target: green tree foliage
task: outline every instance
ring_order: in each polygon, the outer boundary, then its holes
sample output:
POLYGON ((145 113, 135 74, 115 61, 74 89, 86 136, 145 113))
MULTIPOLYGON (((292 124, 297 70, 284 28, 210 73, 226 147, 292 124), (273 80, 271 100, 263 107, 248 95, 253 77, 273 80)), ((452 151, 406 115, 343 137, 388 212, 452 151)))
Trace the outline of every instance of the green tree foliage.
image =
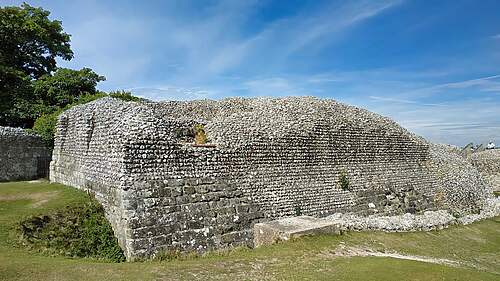
POLYGON ((62 111, 61 109, 49 114, 44 114, 37 118, 33 126, 32 130, 41 136, 44 141, 48 147, 53 147, 54 143, 55 128, 56 128, 58 117, 62 111))
POLYGON ((58 108, 55 112, 43 114, 39 117, 38 117, 34 123, 32 130, 41 136, 44 141, 48 147, 53 147, 55 131, 57 123, 58 117, 63 111, 68 109, 74 106, 83 104, 108 96, 126 101, 138 101, 141 99, 133 95, 129 92, 123 91, 115 91, 108 94, 104 92, 97 91, 93 94, 87 93, 79 96, 71 103, 62 108, 58 108))
POLYGON ((0 125, 20 126, 29 127, 40 113, 41 107, 35 102, 36 98, 33 94, 31 80, 49 74, 56 69, 56 58, 60 57, 69 61, 73 56, 70 46, 70 35, 64 32, 60 21, 48 19, 49 12, 40 8, 36 8, 23 3, 20 7, 0 7, 0 125))
POLYGON ((55 70, 56 66, 56 57, 60 57, 66 60, 70 60, 74 55, 70 47, 70 35, 64 32, 60 21, 48 19, 50 12, 46 11, 41 8, 35 8, 25 3, 18 7, 8 7, 0 8, 0 42, 0 60, 3 65, 21 71, 34 78, 38 78, 55 70))
POLYGON ((34 120, 39 114, 43 107, 35 102, 34 99, 33 91, 30 77, 21 71, 2 65, 0 60, 0 126, 17 126, 26 128, 30 127, 34 120))
POLYGON ((76 102, 80 96, 87 95, 92 95, 96 94, 96 87, 98 82, 105 80, 105 77, 99 75, 88 68, 83 68, 80 70, 75 70, 64 68, 58 68, 53 75, 45 75, 41 77, 33 83, 34 93, 38 103, 40 103, 50 111, 55 110, 58 108, 63 108, 68 105, 76 102))
MULTIPOLYGON (((60 21, 48 19, 50 12, 40 8, 36 8, 24 3, 20 7, 0 7, 0 126, 12 126, 30 128, 41 135, 48 145, 52 145, 55 127, 58 115, 63 111, 75 105, 86 103, 101 97, 108 96, 108 94, 95 90, 98 83, 106 78, 97 74, 87 67, 77 70, 56 67, 56 57, 66 60, 72 59, 73 53, 70 47, 70 35, 64 32, 60 21)), ((140 99, 125 91, 116 91, 109 94, 109 96, 128 101, 136 101, 140 99)))
POLYGON ((83 104, 94 101, 95 100, 108 96, 108 94, 104 92, 100 91, 98 91, 94 94, 86 94, 79 97, 78 98, 74 103, 69 105, 64 108, 64 110, 71 108, 73 106, 83 104))
POLYGON ((139 101, 140 99, 139 97, 133 96, 130 92, 124 91, 113 91, 109 93, 109 96, 115 98, 120 99, 124 101, 139 101))

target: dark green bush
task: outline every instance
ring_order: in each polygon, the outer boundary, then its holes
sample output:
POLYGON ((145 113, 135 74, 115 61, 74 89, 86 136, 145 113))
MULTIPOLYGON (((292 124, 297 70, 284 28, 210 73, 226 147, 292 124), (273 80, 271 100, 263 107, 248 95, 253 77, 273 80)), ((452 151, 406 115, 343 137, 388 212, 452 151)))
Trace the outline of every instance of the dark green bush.
POLYGON ((294 209, 295 213, 295 216, 300 216, 302 215, 302 211, 301 207, 302 206, 296 205, 294 209))
POLYGON ((79 96, 77 100, 73 103, 65 107, 64 110, 66 110, 76 105, 79 105, 94 101, 100 98, 106 97, 108 95, 104 92, 97 92, 94 94, 86 94, 79 96))
POLYGON ((109 95, 107 93, 99 91, 93 94, 83 94, 78 97, 73 103, 67 105, 63 108, 54 109, 55 111, 47 114, 43 114, 37 118, 31 130, 35 132, 40 135, 48 147, 52 148, 54 144, 54 139, 55 131, 57 123, 58 116, 65 110, 69 109, 74 106, 84 104, 98 99, 104 97, 109 96, 120 99, 126 101, 136 101, 140 100, 140 98, 133 96, 130 92, 120 91, 111 92, 109 95))
POLYGON ((20 222, 19 226, 20 240, 22 244, 33 250, 39 251, 51 255, 60 255, 74 257, 84 257, 102 259, 110 261, 119 262, 125 261, 125 257, 122 250, 119 246, 110 224, 105 217, 103 208, 94 198, 91 201, 73 206, 69 206, 63 209, 50 214, 30 217, 20 222))
POLYGON ((109 95, 111 97, 120 99, 124 101, 139 101, 140 99, 139 97, 133 96, 130 92, 122 91, 112 91, 114 92, 110 92, 109 95))
POLYGON ((53 147, 54 143, 54 135, 58 117, 62 110, 58 110, 54 112, 49 114, 44 114, 37 118, 33 126, 32 131, 33 131, 40 135, 48 147, 53 147))
POLYGON ((350 185, 349 180, 347 174, 348 173, 344 170, 340 172, 339 180, 341 189, 345 191, 349 191, 350 189, 350 185))

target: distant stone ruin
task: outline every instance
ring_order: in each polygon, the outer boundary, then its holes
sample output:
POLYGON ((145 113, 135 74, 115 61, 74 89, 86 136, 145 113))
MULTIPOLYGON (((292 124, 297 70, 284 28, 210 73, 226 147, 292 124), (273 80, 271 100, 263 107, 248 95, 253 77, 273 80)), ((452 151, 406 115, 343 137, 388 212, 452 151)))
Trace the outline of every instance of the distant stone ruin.
POLYGON ((34 133, 30 133, 25 130, 19 128, 3 127, 0 126, 0 181, 26 180, 39 178, 48 176, 49 166, 51 156, 51 152, 45 145, 40 137, 34 133))
POLYGON ((500 149, 491 149, 471 154, 470 159, 475 167, 476 167, 487 181, 492 187, 496 191, 500 191, 500 149))
POLYGON ((391 215, 444 209, 456 214, 477 213, 491 193, 478 172, 467 160, 443 146, 432 144, 404 129, 388 118, 331 100, 308 97, 290 97, 286 98, 227 99, 218 101, 208 100, 181 102, 127 102, 105 98, 67 110, 59 117, 50 176, 51 180, 91 191, 104 206, 121 245, 129 259, 152 256, 161 251, 203 251, 231 246, 252 244, 252 226, 256 223, 284 217, 303 215, 323 217, 340 212, 347 212, 362 216, 377 214, 391 215), (203 131, 204 137, 197 138, 198 131, 203 131), (204 140, 195 145, 195 138, 204 140))

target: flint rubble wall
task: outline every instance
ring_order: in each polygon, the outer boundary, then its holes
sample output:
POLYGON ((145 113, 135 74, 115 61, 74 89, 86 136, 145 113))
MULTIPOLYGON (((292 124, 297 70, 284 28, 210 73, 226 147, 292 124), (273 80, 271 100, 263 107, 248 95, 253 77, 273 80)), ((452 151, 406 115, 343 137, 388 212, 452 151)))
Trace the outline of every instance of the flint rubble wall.
POLYGON ((470 159, 474 165, 479 171, 487 181, 490 186, 496 191, 500 191, 500 149, 491 149, 471 154, 470 159))
POLYGON ((42 140, 38 135, 31 133, 19 128, 5 127, 0 127, 0 181, 27 180, 48 176, 48 172, 51 152, 45 145, 42 140))
POLYGON ((489 193, 476 169, 463 158, 408 132, 391 120, 365 110, 328 100, 301 97, 291 98, 228 99, 219 101, 165 102, 125 102, 106 98, 68 110, 59 118, 50 180, 92 191, 104 205, 121 245, 129 259, 150 256, 160 251, 183 250, 202 251, 232 246, 252 244, 252 225, 261 221, 297 215, 328 216, 342 211, 362 216, 377 214, 392 215, 442 209, 464 214, 478 212, 489 193), (211 146, 193 146, 192 130, 196 124, 204 124, 211 146), (342 173, 350 182, 347 190, 342 189, 340 183, 342 173))

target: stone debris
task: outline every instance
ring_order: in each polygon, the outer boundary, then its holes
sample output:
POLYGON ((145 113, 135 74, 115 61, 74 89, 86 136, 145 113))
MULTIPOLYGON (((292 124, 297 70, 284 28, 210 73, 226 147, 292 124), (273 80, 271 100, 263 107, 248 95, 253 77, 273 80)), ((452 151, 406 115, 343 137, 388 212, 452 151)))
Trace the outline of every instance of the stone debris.
POLYGON ((44 144, 40 136, 20 128, 4 127, 0 127, 0 181, 27 180, 48 176, 48 171, 51 152, 44 144))
POLYGON ((495 191, 500 191, 500 149, 489 149, 484 151, 471 154, 469 159, 472 163, 479 171, 495 191))
POLYGON ((493 217, 500 215, 500 198, 491 198, 487 200, 479 214, 471 214, 456 218, 448 210, 426 211, 421 214, 413 214, 407 213, 402 215, 390 216, 383 216, 371 215, 366 217, 362 217, 352 214, 346 214, 338 213, 324 218, 336 224, 344 231, 356 231, 377 230, 391 232, 400 232, 423 231, 437 230, 446 228, 450 225, 459 224, 465 225, 480 220, 493 217))
POLYGON ((495 197, 497 198, 493 198, 487 199, 485 204, 483 208, 480 212, 479 214, 469 214, 458 218, 457 221, 460 224, 466 225, 483 219, 495 217, 500 215, 500 197, 495 197))
POLYGON ((287 97, 283 98, 233 98, 216 101, 211 100, 158 102, 126 102, 110 98, 105 98, 69 109, 59 116, 50 175, 51 180, 92 192, 103 205, 120 243, 128 259, 150 256, 162 251, 199 251, 253 244, 252 226, 256 223, 300 215, 323 217, 336 213, 351 213, 357 216, 415 214, 443 209, 460 216, 478 212, 492 193, 476 169, 465 159, 444 146, 433 144, 409 132, 390 119, 368 111, 331 100, 308 97, 287 97), (195 145, 194 128, 203 127, 209 142, 205 145, 195 145))

